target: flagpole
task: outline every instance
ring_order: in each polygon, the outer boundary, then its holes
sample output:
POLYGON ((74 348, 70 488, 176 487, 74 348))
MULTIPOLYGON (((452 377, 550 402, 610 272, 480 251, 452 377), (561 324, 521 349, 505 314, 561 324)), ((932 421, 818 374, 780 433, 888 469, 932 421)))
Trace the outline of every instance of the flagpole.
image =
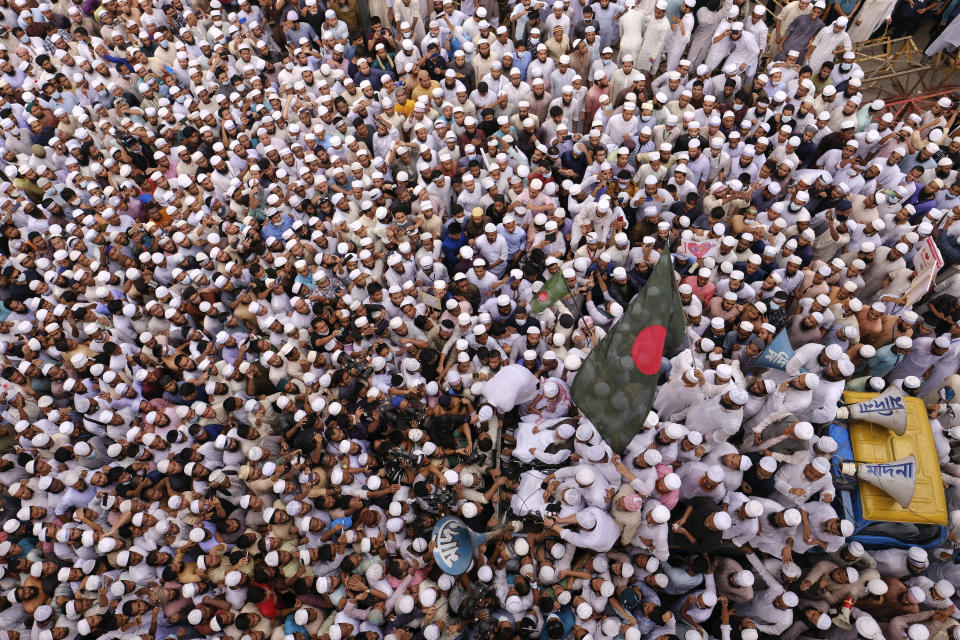
POLYGON ((580 330, 584 332, 584 337, 592 343, 590 339, 585 330, 586 326, 583 317, 582 311, 577 303, 576 305, 575 294, 571 293, 571 297, 574 297, 574 304, 570 306, 576 309, 576 326, 580 326, 582 322, 584 326, 580 330))

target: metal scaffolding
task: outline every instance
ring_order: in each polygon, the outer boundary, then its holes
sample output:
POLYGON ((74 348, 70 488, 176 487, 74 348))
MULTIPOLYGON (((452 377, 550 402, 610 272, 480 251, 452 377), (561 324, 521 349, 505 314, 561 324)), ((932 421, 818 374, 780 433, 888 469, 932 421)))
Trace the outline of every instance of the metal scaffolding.
POLYGON ((953 94, 959 89, 960 77, 957 73, 960 69, 955 60, 941 53, 931 58, 926 58, 910 36, 895 38, 883 37, 858 43, 854 46, 857 56, 857 63, 863 68, 864 74, 861 91, 867 96, 883 98, 892 112, 897 116, 906 111, 922 111, 941 96, 953 94))

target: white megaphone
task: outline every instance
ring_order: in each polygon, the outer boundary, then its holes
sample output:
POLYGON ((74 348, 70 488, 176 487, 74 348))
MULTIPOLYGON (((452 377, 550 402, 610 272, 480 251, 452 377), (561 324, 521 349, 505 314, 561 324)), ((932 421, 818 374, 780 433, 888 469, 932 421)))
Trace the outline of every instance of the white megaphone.
POLYGON ((851 621, 851 615, 854 602, 852 598, 848 597, 844 601, 842 606, 839 612, 831 618, 832 624, 840 629, 849 630, 852 626, 851 621))
POLYGON ((910 505, 914 494, 917 474, 916 456, 912 455, 890 463, 866 463, 846 462, 842 463, 840 468, 843 475, 856 477, 860 480, 880 488, 894 499, 901 507, 906 508, 910 505))
POLYGON ((837 418, 843 420, 854 419, 872 423, 885 427, 898 435, 903 435, 906 430, 908 417, 906 407, 905 399, 901 390, 892 386, 871 399, 847 406, 839 407, 837 411, 837 418))

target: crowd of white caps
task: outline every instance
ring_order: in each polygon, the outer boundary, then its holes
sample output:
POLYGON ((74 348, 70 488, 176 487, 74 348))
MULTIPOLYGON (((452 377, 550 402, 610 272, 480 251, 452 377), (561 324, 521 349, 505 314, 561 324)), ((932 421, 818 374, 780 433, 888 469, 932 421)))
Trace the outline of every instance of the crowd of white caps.
POLYGON ((960 468, 952 462, 960 433, 941 387, 960 392, 957 287, 960 137, 951 138, 956 106, 946 97, 917 114, 864 100, 854 46, 888 18, 887 2, 864 2, 852 21, 804 0, 778 8, 737 0, 518 2, 424 0, 239 1, 0 0, 0 340, 2 421, 0 579, 0 639, 465 640, 681 640, 783 638, 953 640, 959 637, 954 550, 960 529, 960 468), (865 549, 836 511, 830 461, 839 445, 826 433, 844 389, 880 391, 892 384, 927 401, 950 510, 949 533, 940 546, 865 549), (586 357, 628 308, 658 259, 673 260, 687 323, 684 345, 665 356, 650 416, 622 416, 637 434, 625 451, 614 451, 571 401, 570 386, 586 357), (432 525, 449 513, 490 537, 461 576, 445 575, 433 558, 432 525), (936 244, 945 261, 934 291, 921 298, 913 287, 914 264, 936 244), (755 367, 757 356, 782 331, 796 352, 783 371, 755 367), (572 292, 557 303, 544 283, 558 273, 572 292))

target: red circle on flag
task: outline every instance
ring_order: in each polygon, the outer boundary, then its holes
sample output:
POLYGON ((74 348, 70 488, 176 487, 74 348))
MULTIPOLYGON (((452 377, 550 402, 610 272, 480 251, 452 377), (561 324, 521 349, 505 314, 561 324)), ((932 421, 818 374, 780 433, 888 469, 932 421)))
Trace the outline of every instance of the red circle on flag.
POLYGON ((646 375, 654 375, 660 370, 666 332, 666 328, 661 325, 654 325, 641 330, 634 340, 631 351, 631 356, 635 365, 640 372, 646 375))
POLYGON ((545 303, 549 300, 549 294, 545 291, 540 291, 537 295, 538 302, 539 301, 545 303))

